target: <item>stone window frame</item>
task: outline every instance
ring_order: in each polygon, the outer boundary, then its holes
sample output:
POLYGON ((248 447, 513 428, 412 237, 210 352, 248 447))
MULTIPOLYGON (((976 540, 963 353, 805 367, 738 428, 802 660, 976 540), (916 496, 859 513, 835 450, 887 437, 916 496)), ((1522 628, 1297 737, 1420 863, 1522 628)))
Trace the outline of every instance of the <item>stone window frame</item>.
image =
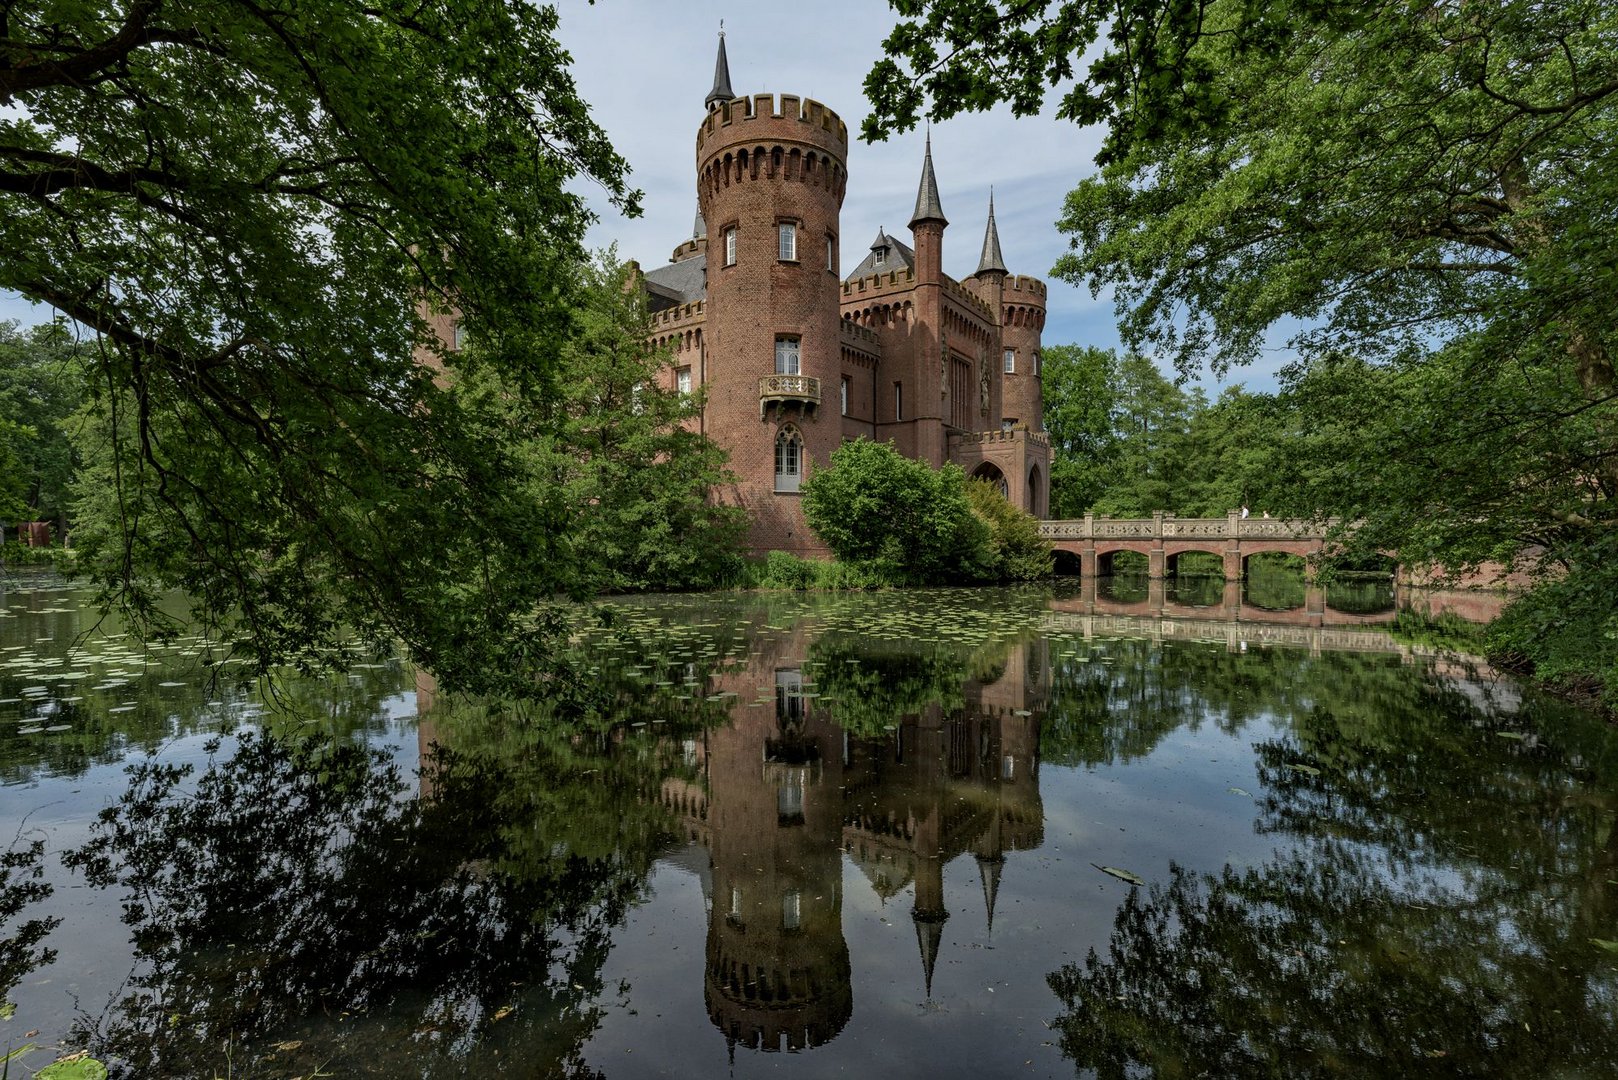
POLYGON ((851 382, 850 376, 842 375, 840 381, 840 415, 845 416, 849 415, 849 393, 851 382))
POLYGON ((801 229, 801 222, 795 218, 778 218, 777 223, 777 253, 779 263, 799 264, 800 246, 798 240, 798 234, 801 229), (787 250, 790 236, 790 255, 787 250))
POLYGON ((826 271, 836 276, 839 270, 836 247, 836 235, 828 231, 826 235, 826 250, 827 260, 826 271))
POLYGON ((781 375, 802 375, 802 340, 801 335, 788 333, 780 333, 775 336, 774 357, 773 355, 774 374, 781 375), (789 342, 796 346, 789 354, 793 360, 792 370, 783 370, 783 355, 782 345, 789 342))
POLYGON ((901 422, 903 419, 903 387, 902 381, 897 381, 893 383, 894 391, 894 395, 893 399, 894 409, 894 422, 901 422))
POLYGON ((1016 349, 1006 348, 1003 352, 1003 374, 1016 374, 1016 349))
POLYGON ((737 264, 738 256, 738 227, 734 222, 724 226, 721 231, 722 241, 723 266, 732 267, 737 264))
POLYGON ((800 494, 803 472, 805 442, 802 434, 795 425, 787 424, 779 429, 773 442, 775 462, 774 491, 779 494, 800 494))
POLYGON ((692 370, 689 364, 676 369, 676 391, 683 395, 690 395, 693 390, 693 379, 692 370))

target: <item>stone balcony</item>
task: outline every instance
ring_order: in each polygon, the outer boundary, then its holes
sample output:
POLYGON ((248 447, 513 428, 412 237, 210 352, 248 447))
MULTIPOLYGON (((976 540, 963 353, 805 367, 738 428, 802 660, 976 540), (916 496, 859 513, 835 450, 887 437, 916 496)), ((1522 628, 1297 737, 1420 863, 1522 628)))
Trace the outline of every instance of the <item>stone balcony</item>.
POLYGON ((818 378, 801 375, 777 374, 762 377, 759 381, 760 418, 764 418, 771 405, 784 409, 795 405, 805 414, 809 414, 819 407, 821 399, 820 382, 818 378))

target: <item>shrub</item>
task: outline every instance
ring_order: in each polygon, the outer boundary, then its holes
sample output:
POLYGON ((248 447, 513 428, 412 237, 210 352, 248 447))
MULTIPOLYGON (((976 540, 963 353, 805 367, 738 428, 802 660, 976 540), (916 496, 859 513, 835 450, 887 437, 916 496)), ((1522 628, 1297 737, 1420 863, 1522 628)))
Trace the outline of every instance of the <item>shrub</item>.
POLYGON ((989 549, 992 554, 991 579, 1001 581, 1028 581, 1050 576, 1053 571, 1053 553, 1050 545, 1039 536, 1037 519, 1025 511, 1010 504, 995 485, 983 479, 967 481, 965 490, 971 510, 989 527, 989 549))
POLYGON ((803 486, 803 507, 809 526, 842 563, 874 563, 886 575, 918 584, 983 580, 990 576, 994 562, 989 526, 973 512, 965 491, 965 473, 951 463, 936 471, 925 463, 901 456, 890 443, 876 443, 862 438, 833 450, 828 468, 813 471, 803 486))

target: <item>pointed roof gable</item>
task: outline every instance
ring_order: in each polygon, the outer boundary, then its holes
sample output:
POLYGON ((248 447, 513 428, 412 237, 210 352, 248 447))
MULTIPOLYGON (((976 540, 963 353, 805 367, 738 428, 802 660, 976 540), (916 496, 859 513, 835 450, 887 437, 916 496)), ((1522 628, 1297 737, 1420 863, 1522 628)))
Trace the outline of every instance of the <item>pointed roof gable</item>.
POLYGON ((917 915, 913 920, 916 928, 923 967, 926 998, 931 998, 931 987, 941 940, 943 919, 925 919, 917 915))
POLYGON ((913 249, 896 238, 887 235, 880 227, 877 236, 870 247, 870 253, 845 280, 855 280, 875 274, 885 274, 893 271, 914 269, 915 254, 913 249))
POLYGON ((735 96, 732 89, 725 44, 724 32, 722 26, 719 33, 719 38, 713 87, 705 99, 705 105, 711 110, 715 104, 732 100, 735 96))
POLYGON ((980 263, 975 273, 981 275, 987 272, 1007 273, 1000 246, 995 218, 992 187, 989 202, 989 210, 980 263))
MULTIPOLYGON (((699 206, 696 212, 691 239, 697 239, 706 237, 707 231, 703 216, 699 206)), ((991 209, 991 221, 992 219, 992 207, 991 209)))
POLYGON ((913 229, 917 224, 927 221, 937 221, 947 226, 948 222, 941 207, 931 154, 929 133, 927 139, 923 170, 918 192, 914 214, 908 226, 913 229))

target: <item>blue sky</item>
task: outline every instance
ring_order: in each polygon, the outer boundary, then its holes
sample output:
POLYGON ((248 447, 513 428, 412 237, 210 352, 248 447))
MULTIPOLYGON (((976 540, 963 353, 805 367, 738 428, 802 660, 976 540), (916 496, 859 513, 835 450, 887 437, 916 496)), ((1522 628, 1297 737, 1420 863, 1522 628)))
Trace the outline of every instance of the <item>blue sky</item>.
MULTIPOLYGON (((574 58, 574 78, 597 119, 633 168, 632 183, 644 192, 644 216, 633 220, 618 214, 595 185, 578 187, 601 217, 587 237, 592 248, 616 242, 621 256, 652 267, 666 262, 673 247, 688 236, 695 208, 694 138, 711 82, 719 21, 724 18, 733 87, 737 95, 784 92, 817 99, 840 114, 853 132, 868 112, 861 86, 895 20, 884 0, 818 0, 812 4, 760 0, 744 5, 706 0, 560 0, 560 37, 574 58)), ((1049 270, 1068 244, 1054 226, 1066 193, 1093 168, 1101 133, 1043 116, 1020 119, 1003 110, 955 118, 933 128, 933 152, 943 207, 951 223, 945 237, 944 270, 959 279, 976 269, 991 185, 1005 260, 1012 272, 1045 278, 1049 286, 1046 344, 1072 343, 1116 347, 1119 343, 1111 297, 1092 298, 1087 288, 1051 280, 1049 270)), ((848 189, 842 212, 844 270, 850 270, 880 226, 905 240, 923 155, 923 134, 919 131, 870 146, 851 136, 848 189)), ((1267 390, 1288 355, 1278 350, 1265 362, 1236 373, 1232 381, 1267 390)), ((49 311, 0 292, 0 318, 32 323, 51 317, 49 311)))

